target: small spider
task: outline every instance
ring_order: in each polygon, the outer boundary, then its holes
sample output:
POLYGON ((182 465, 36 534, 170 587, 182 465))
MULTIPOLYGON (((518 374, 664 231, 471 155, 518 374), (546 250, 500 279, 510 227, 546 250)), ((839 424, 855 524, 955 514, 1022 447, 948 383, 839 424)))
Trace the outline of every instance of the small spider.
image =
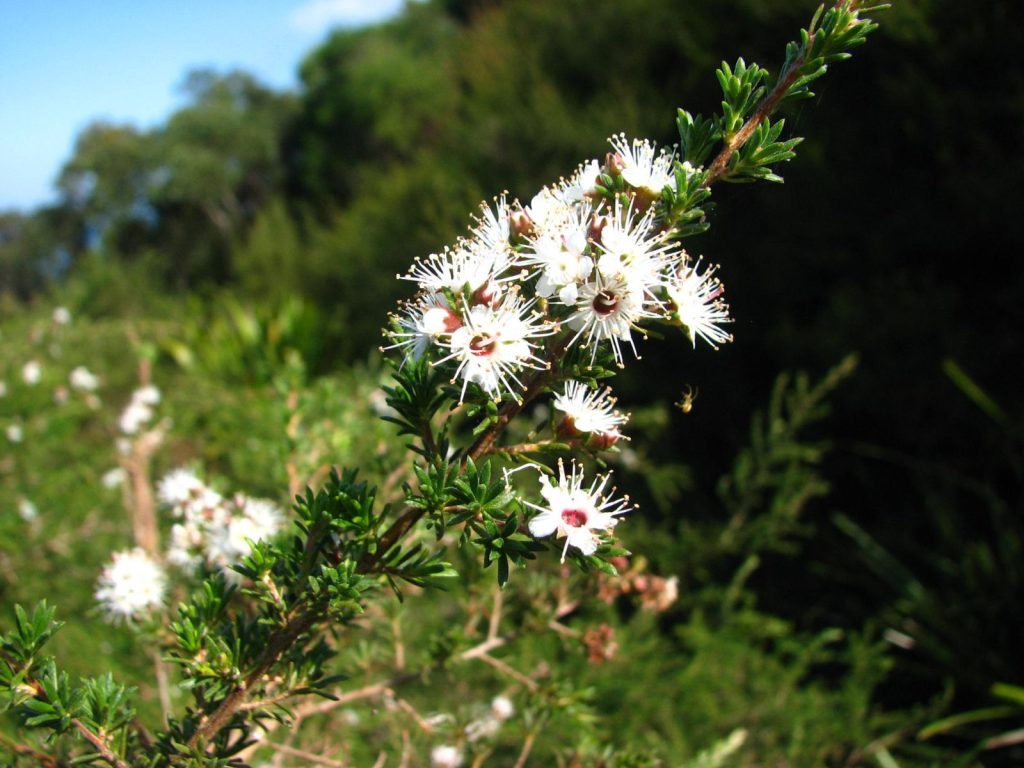
POLYGON ((698 394, 698 390, 687 385, 682 394, 681 400, 675 404, 677 408, 679 408, 682 413, 686 414, 690 413, 693 407, 693 404, 698 394))

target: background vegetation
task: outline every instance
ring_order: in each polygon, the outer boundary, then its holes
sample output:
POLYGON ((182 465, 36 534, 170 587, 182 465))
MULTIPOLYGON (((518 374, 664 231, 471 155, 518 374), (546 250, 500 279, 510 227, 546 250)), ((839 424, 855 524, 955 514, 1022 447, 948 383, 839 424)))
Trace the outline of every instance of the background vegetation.
MULTIPOLYGON (((585 706, 603 720, 602 738, 579 753, 595 765, 604 744, 644 743, 675 766, 743 727, 749 735, 734 760, 743 765, 1019 765, 1024 758, 1020 703, 967 719, 943 719, 1005 703, 1008 686, 1024 686, 1024 528, 1020 378, 1024 225, 1016 210, 1024 158, 1016 149, 1024 116, 1024 75, 1005 58, 1024 43, 1024 21, 1015 3, 897 0, 876 38, 786 117, 807 140, 786 170, 786 188, 717 189, 711 231, 687 245, 719 263, 735 317, 736 341, 715 355, 677 341, 651 341, 617 386, 635 420, 623 484, 643 506, 621 533, 656 573, 680 577, 680 600, 657 618, 621 604, 594 608, 581 625, 606 623, 618 631, 619 654, 606 664, 589 663, 579 644, 543 637, 523 652, 595 691, 585 706), (687 385, 699 391, 690 414, 670 407, 687 385), (850 352, 860 359, 815 387, 850 352), (777 377, 796 368, 815 372, 810 380, 777 377)), ((366 466, 371 479, 384 481, 398 439, 372 417, 380 327, 393 303, 409 291, 393 274, 460 235, 476 202, 506 190, 523 198, 605 148, 613 131, 673 141, 675 106, 707 112, 717 101, 713 67, 738 55, 777 68, 780 43, 806 20, 807 0, 565 0, 438 0, 413 4, 385 26, 335 33, 307 56, 296 93, 275 93, 244 73, 195 72, 185 79, 190 103, 152 131, 99 123, 84 130, 59 179, 60 203, 42 211, 0 214, 0 428, 21 427, 21 442, 0 437, 0 591, 6 604, 49 596, 71 620, 56 650, 72 671, 116 670, 139 682, 151 671, 128 631, 103 629, 91 606, 97 567, 130 536, 116 493, 99 479, 116 461, 113 424, 135 383, 139 359, 150 361, 174 427, 157 467, 196 462, 231 486, 287 502, 289 448, 301 443, 304 477, 326 462, 366 466), (87 365, 102 379, 98 409, 76 394, 59 406, 53 396, 76 365, 87 365), (44 377, 34 388, 22 382, 21 367, 34 358, 44 377), (50 319, 57 303, 71 309, 69 326, 50 319), (296 407, 310 433, 294 433, 296 407)), ((412 608, 425 659, 445 634, 435 606, 412 608)), ((409 694, 425 701, 445 677, 409 694)))

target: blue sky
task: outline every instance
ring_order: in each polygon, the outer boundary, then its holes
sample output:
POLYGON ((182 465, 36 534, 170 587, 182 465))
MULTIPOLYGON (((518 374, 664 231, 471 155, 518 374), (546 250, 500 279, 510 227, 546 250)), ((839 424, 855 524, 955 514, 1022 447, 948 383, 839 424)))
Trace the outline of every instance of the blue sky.
POLYGON ((0 0, 0 209, 29 209, 54 200, 53 181, 72 151, 76 134, 93 120, 102 119, 147 128, 157 124, 182 103, 178 86, 189 69, 209 66, 221 71, 240 67, 277 89, 295 87, 298 62, 336 25, 354 26, 381 20, 401 9, 402 0, 0 0))

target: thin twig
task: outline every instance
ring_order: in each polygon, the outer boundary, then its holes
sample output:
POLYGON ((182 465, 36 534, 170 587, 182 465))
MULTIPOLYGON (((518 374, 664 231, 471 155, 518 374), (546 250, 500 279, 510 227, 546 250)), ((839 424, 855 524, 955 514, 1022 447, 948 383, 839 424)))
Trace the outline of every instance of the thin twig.
POLYGON ((99 756, 115 768, 132 768, 128 764, 121 760, 113 750, 108 745, 102 734, 95 733, 79 720, 75 718, 70 721, 77 731, 94 747, 99 756))
POLYGON ((172 710, 167 669, 163 661, 159 651, 155 649, 151 651, 151 657, 153 661, 159 699, 164 722, 168 722, 172 714, 172 710))
POLYGON ((328 768, 347 768, 347 763, 319 756, 309 752, 282 744, 267 741, 267 745, 280 753, 295 757, 301 758, 309 762, 319 765, 328 766, 328 768))
POLYGON ((2 734, 0 734, 0 743, 16 754, 29 756, 38 761, 40 768, 59 768, 60 764, 57 758, 42 752, 28 745, 18 743, 11 740, 2 734))
POLYGON ((481 660, 519 682, 532 691, 536 691, 539 687, 535 681, 517 670, 505 662, 486 653, 482 653, 477 657, 481 660))
POLYGON ((425 733, 432 733, 433 728, 419 713, 412 705, 402 698, 395 697, 395 704, 399 707, 413 718, 419 728, 425 733))
POLYGON ((527 734, 521 751, 513 767, 514 768, 524 768, 525 765, 533 746, 536 736, 536 732, 532 730, 527 733, 527 734))
POLYGON ((503 607, 503 592, 499 587, 495 587, 494 594, 494 600, 490 617, 487 636, 487 640, 494 640, 498 637, 499 633, 503 607))

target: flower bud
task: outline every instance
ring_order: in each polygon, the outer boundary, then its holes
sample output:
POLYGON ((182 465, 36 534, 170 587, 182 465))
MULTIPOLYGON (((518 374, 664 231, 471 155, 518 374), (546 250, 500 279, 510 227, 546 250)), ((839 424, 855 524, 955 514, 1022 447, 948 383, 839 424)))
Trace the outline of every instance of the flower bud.
POLYGON ((509 219, 511 232, 513 237, 526 238, 532 236, 535 232, 534 223, 528 213, 524 210, 520 209, 510 214, 509 219))
POLYGON ((620 440, 621 434, 615 431, 605 431, 603 432, 593 432, 589 433, 585 442, 585 446, 591 450, 600 451, 607 450, 620 440))
POLYGON ((587 240, 595 244, 600 245, 604 228, 612 221, 608 215, 600 215, 595 213, 592 216, 588 225, 587 234, 587 240))
POLYGON ((619 153, 614 152, 610 152, 606 154, 604 167, 608 174, 614 178, 620 176, 625 167, 625 162, 623 158, 619 153))

